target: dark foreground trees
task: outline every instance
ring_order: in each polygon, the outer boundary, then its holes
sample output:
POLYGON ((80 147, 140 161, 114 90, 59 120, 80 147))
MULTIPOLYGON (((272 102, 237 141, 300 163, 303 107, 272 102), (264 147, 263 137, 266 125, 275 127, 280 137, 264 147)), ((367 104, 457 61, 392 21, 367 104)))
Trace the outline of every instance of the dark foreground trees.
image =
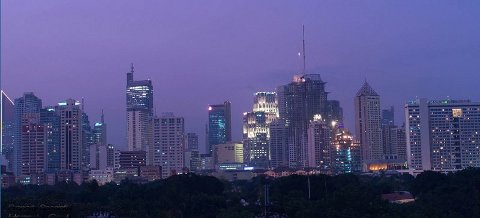
POLYGON ((79 186, 73 183, 63 183, 52 186, 16 186, 3 190, 3 208, 10 204, 21 205, 57 205, 64 204, 71 205, 72 214, 78 217, 83 217, 99 211, 109 212, 119 217, 262 217, 266 216, 271 217, 453 217, 480 217, 480 169, 468 169, 452 174, 443 174, 435 172, 426 172, 414 178, 408 175, 396 176, 358 176, 351 174, 332 176, 321 175, 315 176, 292 176, 275 179, 257 177, 249 181, 224 182, 212 177, 190 174, 171 177, 165 180, 139 185, 126 181, 119 185, 113 183, 98 187, 96 182, 86 183, 79 186), (416 202, 402 205, 392 204, 381 199, 381 194, 406 190, 412 192, 416 198, 416 202), (268 199, 264 199, 268 192, 268 199))

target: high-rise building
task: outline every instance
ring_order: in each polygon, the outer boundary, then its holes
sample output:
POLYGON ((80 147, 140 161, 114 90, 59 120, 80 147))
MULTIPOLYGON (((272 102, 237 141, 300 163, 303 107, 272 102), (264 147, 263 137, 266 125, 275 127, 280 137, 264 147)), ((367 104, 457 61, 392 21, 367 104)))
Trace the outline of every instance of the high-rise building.
POLYGON ((355 147, 353 137, 351 133, 347 129, 343 128, 335 128, 333 132, 334 134, 332 142, 332 164, 333 172, 337 174, 350 173, 354 171, 353 165, 355 161, 354 151, 355 147))
POLYGON ((15 120, 14 117, 15 112, 14 103, 2 90, 0 95, 2 104, 1 106, 2 111, 1 118, 2 131, 1 133, 2 153, 5 157, 7 159, 8 163, 6 170, 9 172, 13 172, 14 150, 14 136, 15 132, 14 125, 15 120))
POLYGON ((187 133, 185 137, 185 146, 186 150, 185 155, 185 165, 189 170, 194 171, 198 170, 200 167, 200 159, 199 146, 198 135, 195 133, 187 133))
POLYGON ((243 118, 243 132, 244 146, 243 151, 245 152, 243 156, 245 158, 245 162, 254 167, 261 168, 267 168, 269 165, 270 156, 269 141, 270 135, 267 122, 267 114, 264 112, 245 112, 243 118))
POLYGON ((310 120, 313 120, 314 115, 319 114, 324 117, 328 117, 327 112, 327 93, 325 90, 325 82, 322 81, 319 74, 307 74, 294 76, 293 82, 291 83, 277 88, 279 112, 281 118, 285 119, 288 130, 288 159, 290 167, 306 167, 307 157, 305 151, 308 144, 307 139, 307 131, 310 120))
POLYGON ((269 143, 270 137, 269 124, 278 118, 278 106, 275 92, 257 92, 254 96, 253 112, 245 112, 243 119, 243 128, 244 154, 245 162, 251 166, 259 168, 268 168, 270 164, 270 148, 269 143))
POLYGON ((380 108, 380 97, 366 81, 356 95, 354 100, 355 104, 356 137, 359 139, 362 152, 362 163, 369 162, 376 160, 384 160, 384 152, 382 142, 382 134, 380 108))
POLYGON ((399 157, 397 157, 395 148, 392 143, 393 134, 392 129, 396 127, 394 123, 394 108, 393 106, 389 108, 391 109, 386 109, 382 110, 381 127, 382 125, 382 145, 385 159, 396 159, 399 157))
POLYGON ((307 133, 308 135, 308 144, 305 151, 307 157, 305 164, 306 167, 319 168, 323 170, 330 170, 331 166, 331 140, 332 138, 331 133, 332 129, 330 127, 320 115, 316 115, 310 123, 307 133))
POLYGON ((352 145, 351 149, 352 161, 352 171, 355 172, 362 172, 364 168, 363 169, 362 159, 362 155, 363 155, 361 146, 359 141, 355 139, 353 144, 352 145))
POLYGON ((453 171, 463 169, 469 167, 480 167, 480 103, 467 100, 437 100, 429 101, 426 99, 420 99, 405 104, 406 122, 405 128, 407 139, 407 153, 408 165, 410 169, 416 170, 453 171))
POLYGON ((22 118, 22 122, 21 127, 22 128, 20 142, 20 154, 21 158, 20 173, 22 175, 28 175, 45 172, 47 161, 46 134, 46 130, 45 126, 40 123, 40 113, 25 113, 22 118))
POLYGON ((392 106, 388 109, 382 110, 382 119, 381 123, 382 127, 382 143, 384 154, 385 160, 398 160, 398 162, 406 161, 406 153, 405 128, 396 126, 394 120, 395 119, 394 112, 394 107, 392 106))
POLYGON ((134 67, 132 63, 131 71, 127 75, 126 99, 127 105, 127 128, 128 150, 131 151, 148 151, 152 144, 151 140, 152 136, 151 126, 151 121, 153 114, 153 86, 151 80, 145 80, 137 81, 133 80, 134 67))
POLYGON ((82 153, 81 168, 84 169, 89 169, 90 159, 89 161, 90 155, 90 146, 94 144, 94 137, 92 128, 89 119, 88 115, 84 112, 84 108, 83 98, 81 103, 82 107, 81 109, 82 111, 82 138, 83 136, 82 143, 82 150, 81 155, 82 153))
POLYGON ((61 153, 60 164, 60 168, 63 170, 82 170, 83 164, 82 160, 83 156, 83 145, 84 147, 83 139, 83 113, 80 107, 80 103, 72 99, 68 99, 64 102, 58 103, 57 110, 60 117, 60 149, 61 153))
POLYGON ((407 153, 406 144, 406 136, 405 127, 404 125, 401 127, 395 127, 390 130, 391 140, 391 144, 392 150, 397 159, 406 161, 407 160, 407 156, 406 151, 407 153))
POLYGON ((223 104, 213 105, 208 105, 208 127, 207 131, 208 145, 207 151, 210 155, 214 153, 213 152, 214 145, 223 144, 232 140, 231 125, 231 104, 229 101, 225 101, 223 104))
POLYGON ((20 175, 21 167, 21 143, 20 138, 21 140, 22 127, 21 129, 22 120, 25 114, 32 114, 39 113, 42 106, 42 101, 32 93, 30 92, 28 93, 24 93, 22 97, 15 99, 14 103, 15 107, 14 120, 14 154, 13 167, 15 175, 20 175))
POLYGON ((101 121, 94 124, 92 132, 93 136, 93 144, 98 144, 107 145, 107 124, 105 123, 103 111, 102 109, 101 121))
POLYGON ((249 112, 243 114, 243 137, 244 147, 243 151, 245 152, 244 156, 245 162, 252 166, 259 168, 266 168, 269 166, 270 156, 269 141, 270 137, 270 133, 268 129, 267 116, 265 112, 249 112))
POLYGON ((55 107, 48 107, 40 110, 40 122, 45 126, 46 132, 46 137, 47 159, 47 165, 46 172, 54 172, 60 168, 61 160, 61 141, 60 124, 61 122, 60 117, 55 107))
POLYGON ((162 178, 166 178, 174 174, 182 172, 184 167, 185 137, 185 131, 184 118, 175 116, 173 113, 164 113, 161 117, 157 117, 153 119, 154 128, 153 126, 154 138, 154 151, 155 149, 153 165, 161 166, 162 170, 162 178))
POLYGON ((270 167, 274 168, 283 167, 288 167, 288 128, 286 125, 285 120, 281 119, 276 120, 269 124, 270 137, 270 141, 269 143, 271 160, 270 161, 270 167))

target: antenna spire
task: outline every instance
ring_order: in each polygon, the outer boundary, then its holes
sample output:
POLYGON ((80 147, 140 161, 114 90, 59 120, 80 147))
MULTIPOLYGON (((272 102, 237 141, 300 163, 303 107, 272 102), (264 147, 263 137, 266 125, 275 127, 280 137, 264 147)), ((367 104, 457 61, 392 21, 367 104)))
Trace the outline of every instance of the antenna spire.
POLYGON ((131 73, 134 73, 134 68, 135 70, 134 66, 133 62, 132 64, 131 62, 131 73))
POLYGON ((302 25, 302 39, 303 51, 302 49, 303 57, 303 72, 301 73, 305 74, 306 72, 306 61, 305 46, 305 25, 302 25))
POLYGON ((101 123, 104 124, 104 111, 102 108, 101 117, 101 123))

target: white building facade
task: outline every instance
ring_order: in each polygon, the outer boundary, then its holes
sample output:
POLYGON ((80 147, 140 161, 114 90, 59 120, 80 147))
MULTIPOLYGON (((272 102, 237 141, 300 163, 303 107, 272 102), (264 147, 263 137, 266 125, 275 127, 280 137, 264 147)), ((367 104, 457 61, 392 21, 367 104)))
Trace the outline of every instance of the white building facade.
POLYGON ((454 171, 464 169, 468 167, 480 167, 480 103, 467 100, 437 100, 429 101, 426 99, 420 99, 405 104, 406 124, 407 157, 409 168, 414 170, 454 171))

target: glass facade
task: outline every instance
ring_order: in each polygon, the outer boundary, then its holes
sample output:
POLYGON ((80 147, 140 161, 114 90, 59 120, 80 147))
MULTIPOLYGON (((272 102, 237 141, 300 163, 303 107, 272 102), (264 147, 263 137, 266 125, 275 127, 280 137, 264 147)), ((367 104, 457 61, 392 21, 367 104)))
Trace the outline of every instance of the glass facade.
POLYGON ((84 112, 82 112, 82 138, 83 136, 82 143, 83 141, 82 148, 82 166, 85 168, 89 168, 90 162, 90 146, 94 144, 94 138, 93 131, 91 127, 88 115, 84 112))
POLYGON ((45 108, 40 110, 40 123, 45 124, 46 132, 46 136, 47 158, 47 172, 53 172, 56 170, 60 169, 60 118, 54 108, 45 108))
POLYGON ((135 110, 139 109, 144 110, 151 110, 153 107, 153 88, 151 82, 152 81, 134 81, 136 82, 131 82, 127 88, 127 110, 135 110))
POLYGON ((212 155, 214 145, 223 144, 227 142, 231 141, 231 104, 227 100, 224 104, 218 105, 209 105, 208 110, 208 150, 212 155))
POLYGON ((333 140, 333 153, 332 151, 333 158, 333 169, 335 174, 349 173, 353 172, 354 155, 352 154, 352 150, 354 146, 354 142, 351 133, 344 129, 336 129, 335 134, 333 140))
POLYGON ((269 139, 270 158, 270 167, 275 168, 283 166, 288 166, 288 149, 287 142, 288 138, 287 131, 288 129, 284 120, 282 119, 278 119, 269 124, 270 140, 269 139))
POLYGON ((142 110, 147 110, 151 111, 153 108, 153 88, 152 81, 148 80, 134 81, 133 78, 133 66, 132 71, 127 74, 127 84, 126 93, 127 107, 127 111, 142 110))
POLYGON ((106 130, 106 124, 102 122, 98 122, 94 124, 92 132, 93 142, 95 144, 107 145, 106 130))
POLYGON ((148 164, 152 164, 153 158, 153 143, 151 139, 151 123, 153 116, 153 88, 152 81, 146 80, 134 81, 133 78, 134 69, 132 64, 131 71, 127 73, 126 99, 127 121, 127 143, 129 151, 147 151, 147 160, 148 164))

